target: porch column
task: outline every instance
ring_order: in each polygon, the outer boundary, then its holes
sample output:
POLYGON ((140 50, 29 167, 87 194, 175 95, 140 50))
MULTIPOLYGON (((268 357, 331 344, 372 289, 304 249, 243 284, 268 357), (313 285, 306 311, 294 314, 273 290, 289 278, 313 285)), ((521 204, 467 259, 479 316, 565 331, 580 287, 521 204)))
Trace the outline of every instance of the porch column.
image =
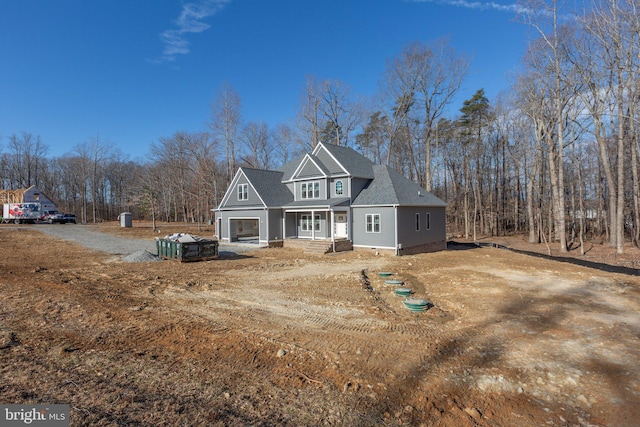
POLYGON ((286 215, 287 215, 286 211, 283 210, 282 221, 282 235, 283 245, 284 247, 284 243, 286 236, 286 215))
POLYGON ((315 211, 313 210, 311 211, 312 223, 312 240, 315 240, 315 211))
POLYGON ((330 231, 333 251, 334 253, 336 252, 335 247, 335 212, 332 208, 331 212, 330 231))

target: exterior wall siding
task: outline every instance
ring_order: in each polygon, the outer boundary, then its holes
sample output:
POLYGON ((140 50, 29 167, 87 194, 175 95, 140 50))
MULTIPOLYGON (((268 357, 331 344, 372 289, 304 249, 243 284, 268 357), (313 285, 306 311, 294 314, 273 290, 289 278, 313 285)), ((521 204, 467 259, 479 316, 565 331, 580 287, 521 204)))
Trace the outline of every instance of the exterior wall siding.
POLYGON ((285 226, 285 237, 296 237, 297 235, 297 214, 294 212, 288 212, 290 213, 286 213, 285 226))
POLYGON ((240 175, 239 178, 233 187, 234 188, 230 188, 230 193, 225 205, 223 207, 227 208, 248 207, 246 208, 255 207, 262 207, 263 205, 259 197, 255 192, 244 175, 240 175), (238 200, 238 186, 247 184, 247 200, 238 200))
POLYGON ((350 197, 349 188, 349 177, 342 177, 340 178, 333 178, 329 180, 329 193, 331 198, 350 197), (336 182, 342 182, 342 194, 336 194, 336 182))
POLYGON ((276 240, 282 240, 283 236, 282 227, 283 229, 282 220, 282 209, 269 209, 268 212, 268 222, 269 226, 268 228, 269 234, 268 239, 269 241, 276 240))
POLYGON ((297 175, 296 178, 300 179, 317 177, 321 177, 324 175, 313 162, 309 160, 304 165, 297 175))
POLYGON ((352 227, 353 245, 375 248, 395 248, 395 208, 382 206, 380 207, 354 207, 352 210, 352 227), (380 214, 380 233, 371 232, 366 231, 366 214, 380 214))
POLYGON ((398 242, 404 248, 408 248, 433 243, 442 242, 446 241, 445 216, 443 207, 419 207, 398 207, 398 242), (416 231, 416 214, 420 214, 420 229, 416 231), (427 229, 427 213, 429 217, 430 229, 427 229))

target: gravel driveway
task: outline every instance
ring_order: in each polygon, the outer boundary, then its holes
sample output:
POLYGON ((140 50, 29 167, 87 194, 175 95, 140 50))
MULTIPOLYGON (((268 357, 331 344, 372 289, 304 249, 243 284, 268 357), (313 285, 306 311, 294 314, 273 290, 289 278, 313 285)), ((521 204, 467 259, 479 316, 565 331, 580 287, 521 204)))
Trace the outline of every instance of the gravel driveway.
MULTIPOLYGON (((133 254, 146 251, 152 254, 157 253, 154 239, 136 239, 124 238, 112 235, 94 231, 83 225, 61 224, 50 225, 46 224, 39 224, 35 226, 37 230, 64 240, 72 241, 88 248, 104 252, 123 257, 133 254)), ((258 249, 258 245, 252 244, 237 244, 223 244, 219 245, 219 252, 220 256, 232 256, 238 253, 246 252, 258 249)))

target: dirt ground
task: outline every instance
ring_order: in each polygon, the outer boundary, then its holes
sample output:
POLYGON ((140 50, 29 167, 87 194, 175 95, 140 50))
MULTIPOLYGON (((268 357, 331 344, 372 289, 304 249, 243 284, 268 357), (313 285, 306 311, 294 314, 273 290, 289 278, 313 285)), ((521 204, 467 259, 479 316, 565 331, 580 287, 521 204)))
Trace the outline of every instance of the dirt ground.
MULTIPOLYGON (((606 245, 594 245, 587 254, 556 260, 533 252, 547 253, 544 245, 532 246, 517 238, 499 240, 521 251, 455 245, 445 252, 399 257, 357 251, 315 257, 290 249, 262 249, 212 261, 192 263, 162 262, 124 263, 107 254, 42 234, 36 227, 0 226, 0 400, 4 403, 70 403, 71 425, 208 426, 404 426, 627 426, 640 424, 640 273, 634 266, 640 252, 630 247, 624 257, 616 257, 606 245), (378 272, 388 271, 434 305, 426 312, 410 312, 378 272)), ((147 225, 124 230, 110 222, 91 228, 126 238, 155 236, 147 225)), ((162 225, 163 232, 188 231, 207 237, 209 231, 162 225)))

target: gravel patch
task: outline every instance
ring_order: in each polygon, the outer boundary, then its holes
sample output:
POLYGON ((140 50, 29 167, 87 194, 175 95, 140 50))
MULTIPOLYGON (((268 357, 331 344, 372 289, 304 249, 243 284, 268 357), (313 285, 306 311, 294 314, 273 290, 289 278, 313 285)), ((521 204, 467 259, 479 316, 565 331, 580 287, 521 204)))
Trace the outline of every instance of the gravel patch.
POLYGON ((127 262, 154 262, 160 261, 164 260, 157 255, 145 250, 142 251, 139 251, 122 258, 122 261, 127 262))
MULTIPOLYGON (((88 226, 67 224, 62 225, 58 224, 51 225, 45 224, 38 224, 33 227, 37 230, 64 240, 71 241, 93 250, 101 251, 121 257, 122 261, 129 262, 146 262, 160 260, 160 258, 155 255, 157 252, 154 239, 133 239, 120 237, 91 230, 88 226)), ((259 246, 254 244, 243 244, 223 244, 219 245, 219 253, 220 257, 231 257, 241 253, 247 252, 259 249, 259 246)))

